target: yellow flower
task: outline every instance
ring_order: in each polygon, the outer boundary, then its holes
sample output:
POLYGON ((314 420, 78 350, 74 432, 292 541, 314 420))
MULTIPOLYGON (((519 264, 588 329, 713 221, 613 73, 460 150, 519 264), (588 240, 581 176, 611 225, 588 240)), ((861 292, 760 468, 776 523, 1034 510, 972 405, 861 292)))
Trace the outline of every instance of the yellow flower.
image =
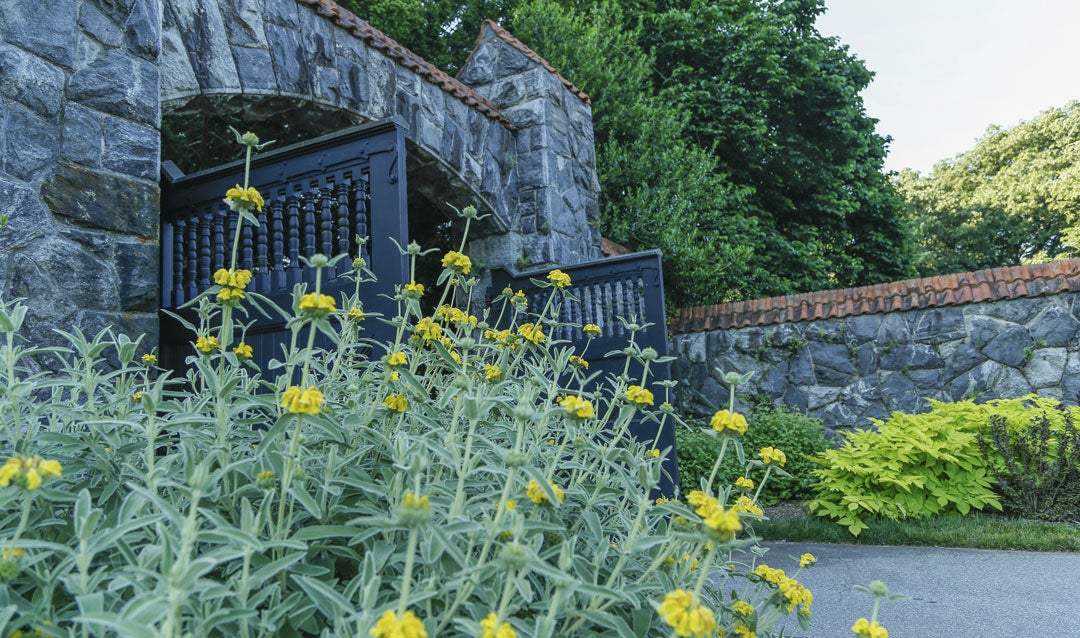
POLYGON ((199 351, 205 354, 208 354, 217 350, 220 349, 220 344, 216 336, 207 336, 198 338, 195 344, 195 348, 199 351))
POLYGON ((132 397, 133 401, 136 402, 141 401, 144 395, 142 392, 135 392, 132 397))
POLYGON ((275 473, 272 471, 266 470, 268 471, 263 471, 256 474, 256 485, 262 489, 270 489, 274 487, 275 483, 275 473))
POLYGON ((23 557, 25 554, 25 550, 21 548, 4 548, 0 554, 3 559, 11 559, 23 557))
POLYGON ((424 295, 424 288, 423 284, 420 284, 413 281, 405 285, 403 289, 404 295, 411 298, 418 299, 424 295))
POLYGON ((754 613, 755 607, 749 603, 738 599, 732 606, 735 612, 743 616, 749 617, 754 613))
POLYGON ((785 466, 786 460, 786 455, 781 450, 770 447, 765 447, 760 450, 760 457, 765 464, 775 463, 781 467, 785 466))
POLYGON ((717 628, 717 624, 713 613, 709 608, 699 604, 695 596, 686 590, 675 590, 667 594, 657 610, 664 622, 671 626, 677 636, 701 638, 712 635, 717 628))
POLYGON ((245 269, 227 270, 223 268, 215 272, 213 278, 215 284, 239 289, 243 290, 253 277, 252 273, 245 269))
POLYGON ((754 489, 755 485, 754 481, 746 477, 738 477, 735 482, 735 486, 742 489, 749 490, 754 489))
POLYGON ((408 407, 408 401, 404 394, 389 394, 383 401, 383 405, 393 411, 400 412, 398 413, 405 412, 408 407))
POLYGON ((421 511, 429 511, 431 506, 430 505, 429 497, 425 495, 418 497, 411 492, 407 492, 402 503, 402 507, 406 509, 421 511))
MULTIPOLYGON (((527 488, 527 496, 536 504, 543 504, 549 502, 546 494, 535 480, 531 480, 527 488)), ((555 483, 549 483, 556 497, 558 504, 562 504, 564 500, 564 493, 555 483)))
POLYGON ((365 319, 365 315, 361 308, 354 307, 349 310, 348 315, 349 318, 361 321, 365 319))
POLYGON ((253 348, 249 345, 241 341, 233 350, 237 357, 242 360, 251 359, 253 356, 253 348))
POLYGON ((505 508, 508 510, 512 510, 516 509, 517 505, 516 500, 512 499, 508 499, 505 504, 505 508))
POLYGON ((737 623, 734 629, 735 635, 739 638, 756 638, 757 634, 745 625, 741 623, 737 623))
POLYGON ((589 362, 580 356, 572 355, 569 359, 569 363, 574 366, 583 369, 589 369, 589 362))
POLYGON ((601 329, 598 325, 589 323, 583 326, 582 330, 588 337, 593 338, 601 334, 601 329))
POLYGON ((637 385, 630 385, 626 392, 627 399, 631 402, 643 406, 652 406, 654 403, 654 396, 649 390, 637 385))
POLYGON ((249 210, 253 208, 261 211, 265 203, 261 195, 257 189, 253 187, 244 188, 237 184, 235 187, 228 190, 224 200, 231 210, 249 210))
POLYGON ((336 302, 334 298, 328 295, 313 293, 308 293, 301 297, 299 305, 300 310, 312 316, 318 317, 325 316, 336 311, 336 302))
POLYGON ((560 406, 572 415, 582 419, 594 417, 596 415, 591 401, 573 395, 561 397, 558 401, 560 406))
POLYGON ((871 623, 865 618, 859 618, 851 629, 857 636, 865 636, 869 638, 888 638, 888 631, 876 621, 871 623))
POLYGON ((26 457, 20 455, 10 458, 0 469, 0 487, 7 487, 13 480, 22 485, 29 491, 37 490, 41 485, 44 478, 54 478, 62 476, 62 465, 56 460, 42 460, 40 456, 26 457))
POLYGON ((485 364, 485 379, 492 381, 497 381, 502 377, 503 373, 501 369, 498 365, 494 364, 485 364))
POLYGON ((658 497, 654 500, 656 505, 660 505, 665 503, 670 502, 671 499, 661 496, 662 497, 658 497))
POLYGON ((516 638, 516 634, 509 623, 504 622, 499 625, 497 614, 493 612, 479 623, 483 631, 480 638, 516 638))
POLYGON ((719 432, 723 432, 728 429, 738 435, 744 434, 747 430, 747 422, 744 416, 738 413, 734 413, 724 409, 715 413, 711 419, 711 425, 713 429, 719 432))
POLYGON ((399 351, 390 355, 387 360, 387 364, 391 366, 400 366, 407 365, 408 362, 406 352, 399 351))
POLYGON ((469 257, 456 251, 450 251, 442 258, 442 264, 443 268, 451 269, 463 275, 468 275, 471 271, 471 261, 469 257))
POLYGON ((424 317, 418 321, 415 327, 415 333, 421 337, 425 341, 435 340, 442 336, 442 327, 430 317, 424 317))
POLYGON ((816 563, 816 558, 813 554, 805 553, 800 558, 800 567, 805 568, 812 566, 816 563))
POLYGON ((427 638, 428 635, 420 619, 411 611, 406 611, 399 619, 394 611, 388 610, 380 617, 375 626, 368 634, 375 638, 427 638))
POLYGON ((144 354, 141 359, 143 364, 148 365, 152 365, 157 363, 158 359, 155 354, 144 354))
POLYGON ((217 294, 217 299, 223 303, 231 303, 245 298, 246 297, 245 293, 237 289, 229 287, 223 287, 217 294))
POLYGON ((281 403, 281 407, 286 408, 290 413, 303 414, 318 414, 321 408, 324 398, 321 392, 313 386, 303 390, 296 386, 290 386, 283 394, 281 403))
POLYGON ((518 333, 522 335, 527 340, 535 344, 541 344, 545 342, 546 338, 542 331, 542 326, 538 324, 526 323, 518 327, 518 333))
POLYGON ((556 269, 549 272, 546 278, 553 283, 557 288, 562 289, 569 287, 571 284, 571 279, 569 275, 558 269, 556 269))
POLYGON ((751 498, 745 495, 741 495, 736 501, 732 508, 736 513, 748 513, 756 515, 763 515, 763 510, 753 502, 751 498))
POLYGON ((395 371, 390 374, 389 379, 392 381, 399 381, 400 379, 400 373, 396 371, 395 371))
POLYGON ((654 448, 647 451, 646 454, 648 457, 655 458, 660 458, 662 452, 658 449, 654 448))

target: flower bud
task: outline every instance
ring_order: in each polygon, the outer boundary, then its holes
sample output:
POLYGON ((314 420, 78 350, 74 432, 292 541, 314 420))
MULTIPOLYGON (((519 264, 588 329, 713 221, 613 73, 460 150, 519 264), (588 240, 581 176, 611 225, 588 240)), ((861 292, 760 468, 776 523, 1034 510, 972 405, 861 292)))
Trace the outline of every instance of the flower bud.
POLYGON ((329 259, 324 255, 319 253, 312 256, 309 262, 312 267, 321 268, 325 267, 329 264, 329 259))
POLYGON ((509 467, 516 468, 520 468, 527 464, 528 460, 528 455, 522 452, 514 451, 510 451, 505 455, 504 460, 509 467))
POLYGON ((657 351, 651 347, 644 348, 641 353, 641 356, 644 361, 650 362, 656 360, 659 356, 657 351))
POLYGON ((504 566, 517 570, 525 566, 528 562, 528 550, 522 545, 515 541, 504 546, 500 552, 499 559, 504 566))

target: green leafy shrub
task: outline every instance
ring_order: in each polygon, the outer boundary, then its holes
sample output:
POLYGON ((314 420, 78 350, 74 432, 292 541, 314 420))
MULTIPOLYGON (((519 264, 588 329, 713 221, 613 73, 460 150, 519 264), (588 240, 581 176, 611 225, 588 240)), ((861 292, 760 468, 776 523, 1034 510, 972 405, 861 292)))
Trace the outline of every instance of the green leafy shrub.
MULTIPOLYGON (((812 494, 811 487, 814 482, 812 471, 817 465, 809 458, 829 448, 821 421, 783 406, 775 407, 759 403, 752 412, 748 429, 741 439, 741 447, 754 453, 768 445, 786 452, 788 476, 775 475, 761 492, 760 498, 762 505, 771 505, 780 501, 809 498, 812 494)), ((699 488, 708 478, 722 443, 706 429, 697 427, 676 430, 680 482, 683 493, 699 488)), ((717 481, 729 485, 745 473, 746 465, 742 459, 734 456, 725 459, 717 473, 717 481)))
MULTIPOLYGON (((335 299, 321 293, 321 273, 335 261, 316 254, 309 262, 320 273, 312 289, 297 285, 290 310, 246 289, 250 273, 233 265, 213 274, 214 285, 192 302, 194 354, 186 380, 173 379, 156 367, 156 357, 123 335, 67 333, 68 348, 33 348, 19 338, 27 307, 0 299, 0 443, 11 457, 0 467, 0 635, 25 634, 97 636, 479 636, 654 636, 749 632, 771 637, 776 621, 792 612, 806 625, 810 594, 790 577, 756 562, 731 563, 730 550, 754 545, 742 527, 758 516, 752 498, 730 486, 689 494, 687 503, 648 496, 661 477, 663 452, 626 436, 636 414, 659 424, 678 418, 668 402, 646 390, 648 378, 606 378, 595 393, 584 393, 585 374, 569 358, 588 355, 551 339, 570 278, 556 271, 538 283, 551 291, 543 308, 532 308, 511 291, 497 300, 492 314, 469 307, 476 285, 467 256, 453 250, 443 257, 442 299, 430 317, 421 312, 419 285, 400 286, 395 317, 365 314, 359 291, 372 280, 362 261, 354 261, 355 292, 335 299), (255 367, 242 322, 258 306, 289 318, 290 343, 268 372, 255 367), (380 319, 396 327, 396 339, 380 345, 364 340, 364 323, 380 319), (56 373, 30 373, 29 357, 48 357, 59 363, 56 373), (333 339, 327 350, 314 346, 316 331, 333 339), (702 625, 687 631, 688 617, 702 625)), ((245 183, 225 197, 244 225, 263 198, 245 183)), ((631 338, 625 352, 647 369, 655 354, 641 351, 631 338)), ((414 258, 424 251, 412 243, 403 252, 414 258)), ((466 208, 466 235, 476 210, 466 208)), ((259 141, 243 137, 250 151, 259 141)))
POLYGON ((1022 517, 1051 521, 1080 521, 1080 435, 1073 423, 1069 409, 1062 405, 1052 412, 1041 412, 1034 416, 1026 428, 1011 428, 1004 417, 995 414, 991 419, 987 433, 980 433, 978 440, 980 450, 996 481, 995 490, 1001 495, 1004 512, 1022 517), (1055 428, 1054 420, 1060 420, 1060 425, 1055 428))

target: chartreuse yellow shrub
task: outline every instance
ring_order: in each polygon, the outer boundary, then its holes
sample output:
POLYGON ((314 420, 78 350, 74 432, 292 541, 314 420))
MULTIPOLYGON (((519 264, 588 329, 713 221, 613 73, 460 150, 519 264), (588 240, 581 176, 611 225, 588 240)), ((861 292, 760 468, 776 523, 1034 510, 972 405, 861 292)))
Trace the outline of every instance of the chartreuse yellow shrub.
POLYGON ((900 518, 918 517, 951 512, 966 514, 972 509, 1001 508, 999 495, 995 491, 995 474, 988 465, 1001 462, 994 455, 984 456, 979 448, 979 436, 987 436, 992 418, 1000 418, 1012 432, 1030 427, 1033 415, 1046 414, 1053 427, 1062 427, 1067 412, 1077 416, 1077 408, 1062 408, 1058 401, 1033 395, 1016 399, 999 399, 980 404, 970 401, 951 403, 931 401, 931 411, 923 414, 894 413, 888 421, 874 421, 877 429, 843 433, 844 441, 840 447, 822 452, 813 459, 819 466, 814 472, 819 481, 815 487, 816 497, 807 504, 814 513, 834 519, 855 535, 867 527, 865 520, 876 517, 900 518))
MULTIPOLYGON (((777 620, 794 613, 805 626, 813 596, 792 577, 757 563, 759 553, 732 553, 754 545, 747 526, 760 515, 753 483, 708 485, 683 500, 654 496, 667 451, 627 435, 635 415, 657 424, 679 418, 670 405, 671 382, 653 397, 647 372, 658 356, 630 340, 625 355, 643 364, 644 376, 605 379, 596 392, 584 392, 587 369, 570 361, 588 355, 550 337, 573 281, 559 270, 536 282, 550 290, 544 306, 530 309, 524 296, 507 290, 490 309, 473 306, 476 281, 463 245, 445 256, 438 291, 401 281, 394 317, 365 313, 361 293, 373 277, 361 260, 354 261, 352 295, 324 295, 322 275, 336 260, 317 255, 308 263, 320 273, 313 287, 297 286, 291 308, 279 308, 247 287, 251 275, 232 262, 195 301, 191 338, 198 348, 181 383, 156 367, 156 355, 123 335, 68 333, 68 347, 34 348, 20 339, 27 309, 17 301, 0 301, 0 444, 8 460, 0 459, 0 635, 98 636, 347 636, 352 637, 771 636, 777 620), (288 317, 288 346, 267 371, 256 368, 243 332, 258 308, 288 317), (387 321, 397 332, 389 344, 365 340, 365 324, 387 321), (33 373, 30 359, 50 361, 57 373, 33 373), (329 350, 313 346, 316 331, 333 336, 329 350), (421 310, 420 299, 438 299, 430 316, 421 310)), ((243 227, 264 201, 246 181, 225 195, 243 227)), ((746 421, 728 413, 722 435, 736 448, 746 421)), ((779 473, 785 457, 770 449, 754 466, 779 473)), ((254 134, 236 135, 250 153, 261 147, 254 134)), ((402 251, 414 259, 424 251, 412 243, 402 251)), ((466 233, 477 212, 464 209, 466 233)), ((641 328, 627 318, 630 335, 641 328)))

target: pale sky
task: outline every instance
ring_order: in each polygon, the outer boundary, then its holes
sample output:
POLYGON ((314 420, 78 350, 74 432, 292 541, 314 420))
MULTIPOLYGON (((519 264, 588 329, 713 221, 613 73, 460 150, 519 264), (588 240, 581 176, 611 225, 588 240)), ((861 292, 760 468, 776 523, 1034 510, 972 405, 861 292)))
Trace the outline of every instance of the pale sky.
POLYGON ((818 31, 827 36, 838 36, 877 76, 863 94, 867 114, 879 120, 877 132, 894 138, 884 166, 888 170, 911 168, 926 172, 938 161, 970 149, 990 124, 1009 126, 1036 116, 1041 111, 1080 99, 1080 0, 826 0, 827 12, 817 20, 818 31))

